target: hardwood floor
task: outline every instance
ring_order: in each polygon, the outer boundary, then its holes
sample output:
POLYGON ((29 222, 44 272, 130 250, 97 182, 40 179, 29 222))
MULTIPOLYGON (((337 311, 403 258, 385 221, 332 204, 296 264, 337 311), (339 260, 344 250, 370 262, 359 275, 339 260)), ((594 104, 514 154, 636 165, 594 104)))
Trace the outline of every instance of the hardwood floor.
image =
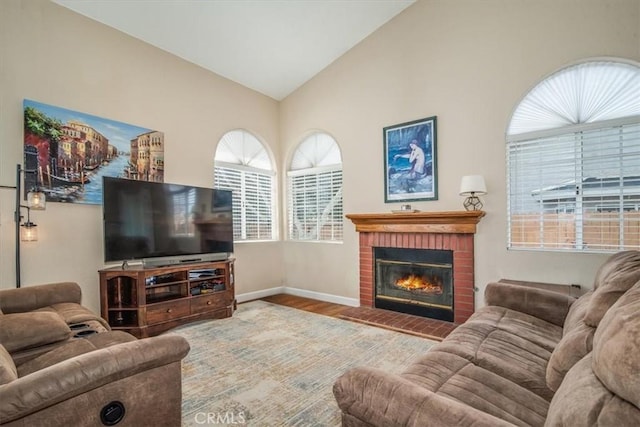
POLYGON ((278 294, 260 299, 265 301, 319 314, 362 323, 436 340, 441 340, 456 328, 456 324, 448 322, 380 309, 363 307, 353 307, 332 303, 286 294, 278 294))
POLYGON ((311 312, 332 317, 337 317, 350 307, 348 306, 332 303, 286 294, 279 294, 263 298, 262 300, 273 303, 311 312))

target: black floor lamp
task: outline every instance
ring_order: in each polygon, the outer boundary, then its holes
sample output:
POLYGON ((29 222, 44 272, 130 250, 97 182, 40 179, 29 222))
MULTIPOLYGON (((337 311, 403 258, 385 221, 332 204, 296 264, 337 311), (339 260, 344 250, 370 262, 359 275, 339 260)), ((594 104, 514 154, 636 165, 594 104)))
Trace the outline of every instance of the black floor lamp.
POLYGON ((37 241, 37 231, 36 224, 30 221, 30 210, 44 210, 46 207, 46 197, 43 191, 38 187, 37 170, 29 170, 23 169, 19 163, 16 168, 16 183, 15 187, 9 186, 0 186, 3 188, 15 188, 16 192, 14 217, 15 225, 15 274, 16 288, 20 288, 21 284, 21 273, 20 250, 21 241, 37 241), (30 189, 27 195, 27 205, 21 204, 21 195, 22 191, 21 180, 21 174, 29 173, 36 174, 36 187, 30 189), (23 217, 21 209, 27 209, 26 221, 21 224, 23 217))

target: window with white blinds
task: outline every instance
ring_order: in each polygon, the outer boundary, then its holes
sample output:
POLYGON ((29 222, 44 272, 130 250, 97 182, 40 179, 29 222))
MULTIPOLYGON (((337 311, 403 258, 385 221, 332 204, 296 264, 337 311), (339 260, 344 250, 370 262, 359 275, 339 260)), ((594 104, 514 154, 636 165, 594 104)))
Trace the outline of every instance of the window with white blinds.
POLYGON ((271 169, 271 161, 263 145, 252 135, 247 132, 239 130, 227 133, 220 142, 217 149, 214 173, 214 187, 232 191, 233 205, 233 225, 235 241, 274 240, 276 235, 274 219, 275 199, 275 174, 271 169))
POLYGON ((315 133, 304 140, 297 148, 292 159, 287 181, 288 199, 288 235, 291 240, 310 241, 328 241, 341 242, 343 238, 342 166, 339 147, 333 138, 323 133, 315 133))
POLYGON ((627 62, 597 61, 583 63, 564 69, 541 82, 523 100, 515 111, 511 121, 507 138, 508 244, 509 249, 526 249, 604 252, 628 249, 640 249, 640 67, 627 62))

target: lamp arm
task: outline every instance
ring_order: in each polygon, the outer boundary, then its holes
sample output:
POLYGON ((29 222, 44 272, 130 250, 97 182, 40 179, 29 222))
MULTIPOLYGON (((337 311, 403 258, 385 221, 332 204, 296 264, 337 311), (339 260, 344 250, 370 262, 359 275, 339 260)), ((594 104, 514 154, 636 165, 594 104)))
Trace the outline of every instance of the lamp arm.
POLYGON ((14 220, 15 224, 15 274, 16 288, 21 288, 20 247, 20 223, 24 217, 21 212, 21 208, 27 209, 27 223, 30 223, 30 212, 31 208, 30 206, 21 204, 22 183, 21 182, 21 173, 36 173, 36 188, 39 188, 37 169, 23 169, 20 164, 16 164, 16 185, 12 186, 0 185, 0 189, 15 189, 16 193, 15 200, 14 220))
POLYGON ((21 274, 20 251, 20 223, 21 219, 20 206, 20 202, 21 184, 20 175, 22 170, 20 164, 17 164, 16 171, 16 189, 15 220, 15 268, 16 288, 21 288, 21 274))

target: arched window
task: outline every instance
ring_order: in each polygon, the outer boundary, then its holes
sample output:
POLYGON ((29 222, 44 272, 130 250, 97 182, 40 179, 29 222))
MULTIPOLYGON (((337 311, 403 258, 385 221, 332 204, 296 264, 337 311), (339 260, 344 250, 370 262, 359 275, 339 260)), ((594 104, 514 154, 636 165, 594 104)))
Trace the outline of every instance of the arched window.
POLYGON ((319 241, 342 241, 343 235, 342 173, 342 164, 339 146, 332 137, 324 133, 314 133, 300 143, 293 155, 288 173, 288 234, 290 240, 319 241))
POLYGON ((275 174, 269 154, 263 145, 255 136, 243 130, 234 130, 225 134, 219 142, 215 153, 214 188, 233 190, 233 207, 234 241, 276 240, 275 215, 275 174))
POLYGON ((640 64, 622 60, 604 59, 587 61, 561 69, 540 82, 524 97, 515 110, 507 130, 508 247, 512 249, 531 249, 603 252, 640 248, 640 64))

